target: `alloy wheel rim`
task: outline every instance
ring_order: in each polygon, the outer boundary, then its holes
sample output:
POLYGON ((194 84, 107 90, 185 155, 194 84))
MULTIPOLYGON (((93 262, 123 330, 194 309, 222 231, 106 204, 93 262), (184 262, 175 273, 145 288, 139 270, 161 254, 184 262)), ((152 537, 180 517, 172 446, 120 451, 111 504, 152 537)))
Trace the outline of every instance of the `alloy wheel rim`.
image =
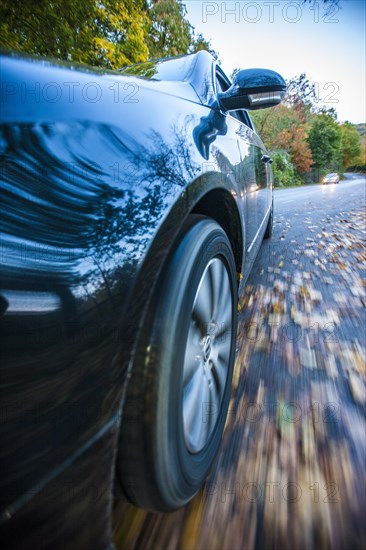
POLYGON ((232 338, 232 312, 233 302, 229 275, 225 263, 217 257, 210 260, 203 273, 196 293, 191 314, 190 324, 185 352, 183 371, 183 388, 182 395, 183 429, 186 446, 191 453, 197 453, 201 451, 209 440, 216 424, 219 415, 227 381, 232 338))

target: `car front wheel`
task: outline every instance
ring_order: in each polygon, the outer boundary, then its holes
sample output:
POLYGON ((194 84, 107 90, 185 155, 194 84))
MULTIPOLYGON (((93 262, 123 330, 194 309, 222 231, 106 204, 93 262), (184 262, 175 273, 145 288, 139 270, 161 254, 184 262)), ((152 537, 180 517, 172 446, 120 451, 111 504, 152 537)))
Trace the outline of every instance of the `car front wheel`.
POLYGON ((182 506, 191 499, 202 485, 218 449, 225 424, 234 364, 237 320, 237 281, 235 263, 230 243, 223 229, 213 220, 200 216, 191 216, 180 235, 157 287, 150 312, 142 330, 128 386, 121 427, 117 472, 124 492, 134 504, 154 511, 170 511, 182 506))

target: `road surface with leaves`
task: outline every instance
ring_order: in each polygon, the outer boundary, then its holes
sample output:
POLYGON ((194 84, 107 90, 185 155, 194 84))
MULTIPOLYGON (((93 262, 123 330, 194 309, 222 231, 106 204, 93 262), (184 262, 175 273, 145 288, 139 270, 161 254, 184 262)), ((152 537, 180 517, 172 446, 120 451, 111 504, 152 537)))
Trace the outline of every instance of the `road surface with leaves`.
POLYGON ((347 174, 347 179, 338 184, 275 191, 275 225, 272 239, 264 243, 256 259, 244 293, 240 298, 237 357, 234 375, 233 389, 222 446, 204 487, 185 508, 171 514, 154 514, 134 508, 125 502, 115 506, 115 544, 117 549, 249 550, 256 548, 365 548, 365 449, 366 357, 365 351, 366 261, 365 177, 347 174))

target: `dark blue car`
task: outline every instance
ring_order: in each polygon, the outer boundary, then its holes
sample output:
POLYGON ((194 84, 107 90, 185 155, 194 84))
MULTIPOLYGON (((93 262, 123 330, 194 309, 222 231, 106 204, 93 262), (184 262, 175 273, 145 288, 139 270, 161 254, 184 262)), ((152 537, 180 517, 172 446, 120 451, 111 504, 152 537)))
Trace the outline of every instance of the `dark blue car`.
POLYGON ((201 487, 220 444, 226 417, 235 355, 238 292, 243 288, 263 237, 271 236, 273 217, 271 161, 247 111, 279 104, 285 92, 285 81, 275 72, 257 68, 238 72, 232 84, 208 52, 203 51, 193 55, 139 64, 111 73, 7 54, 1 57, 2 97, 0 134, 2 202, 1 332, 2 336, 1 389, 1 533, 5 548, 107 548, 111 543, 111 513, 114 494, 124 495, 134 504, 154 511, 169 511, 185 505, 201 487))

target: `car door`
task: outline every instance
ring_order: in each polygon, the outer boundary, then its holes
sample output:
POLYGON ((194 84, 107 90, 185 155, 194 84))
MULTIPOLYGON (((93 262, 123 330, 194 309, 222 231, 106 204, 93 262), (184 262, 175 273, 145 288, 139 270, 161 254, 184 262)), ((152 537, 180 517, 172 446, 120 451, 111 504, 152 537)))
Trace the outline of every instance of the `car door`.
POLYGON ((242 175, 245 191, 245 195, 244 199, 245 203, 246 237, 246 252, 247 259, 254 258, 256 250, 260 243, 261 231, 263 224, 269 205, 269 190, 270 180, 268 176, 267 159, 267 154, 253 129, 251 128, 243 121, 238 132, 240 150, 243 160, 243 171, 242 175))
MULTIPOLYGON (((266 214, 270 206, 271 196, 271 171, 269 167, 270 158, 262 142, 256 132, 248 113, 243 110, 231 111, 228 116, 235 118, 238 123, 236 131, 238 138, 238 146, 241 158, 240 171, 240 179, 242 183, 246 235, 245 236, 245 276, 250 270, 259 248, 266 214)), ((216 75, 216 86, 219 91, 226 91, 230 85, 221 69, 217 68, 216 75)))

